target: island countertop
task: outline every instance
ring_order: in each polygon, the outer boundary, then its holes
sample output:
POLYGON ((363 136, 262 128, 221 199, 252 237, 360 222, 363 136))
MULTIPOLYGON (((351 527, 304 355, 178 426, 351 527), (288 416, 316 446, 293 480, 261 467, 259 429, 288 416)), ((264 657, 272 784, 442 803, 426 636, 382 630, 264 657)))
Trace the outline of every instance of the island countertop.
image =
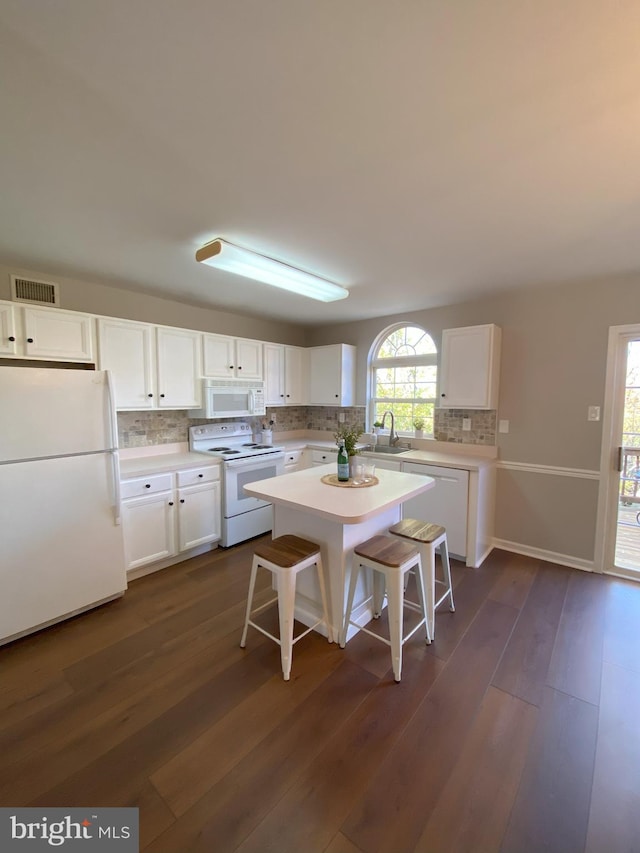
POLYGON ((380 469, 376 473, 379 482, 373 486, 352 488, 332 486, 321 482, 323 475, 335 473, 336 465, 331 463, 248 484, 243 488, 246 492, 276 505, 304 511, 323 518, 349 525, 366 521, 388 508, 399 504, 434 486, 433 478, 414 474, 380 469))

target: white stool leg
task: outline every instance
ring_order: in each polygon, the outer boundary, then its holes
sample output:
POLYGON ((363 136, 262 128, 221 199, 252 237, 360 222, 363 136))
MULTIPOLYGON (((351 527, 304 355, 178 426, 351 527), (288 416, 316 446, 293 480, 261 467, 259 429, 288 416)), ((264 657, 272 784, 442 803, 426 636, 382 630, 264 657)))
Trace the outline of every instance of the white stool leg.
POLYGON ((355 555, 352 561, 351 576, 345 613, 340 636, 340 647, 344 648, 346 644, 346 639, 355 593, 358 577, 360 573, 360 565, 355 555))
POLYGON ((323 611, 323 615, 328 635, 328 640, 331 644, 333 641, 333 628, 329 621, 328 616, 327 601, 322 560, 319 553, 315 564, 318 575, 318 580, 321 596, 323 611))
POLYGON ((404 579, 403 574, 398 571, 389 573, 387 577, 387 599, 392 662, 395 682, 401 681, 402 659, 403 617, 404 579))
POLYGON ((291 571, 278 572, 278 600, 282 670, 285 682, 290 679, 292 657, 296 575, 291 571))
POLYGON ((246 645, 246 640, 254 592, 259 561, 258 557, 254 556, 253 560, 248 593, 246 613, 243 631, 241 640, 240 647, 244 648, 246 645))
MULTIPOLYGON (((419 562, 416 566, 415 571, 416 585, 419 603, 421 608, 422 615, 425 620, 425 643, 431 644, 431 635, 429 625, 429 618, 428 601, 426 589, 425 573, 423 567, 422 555, 419 553, 419 562)), ((406 574, 408 578, 408 571, 406 574)))
POLYGON ((440 553, 444 576, 444 580, 448 586, 449 608, 451 612, 455 612, 455 608, 453 596, 451 573, 447 541, 445 536, 440 544, 440 553))
POLYGON ((425 544, 420 548, 423 565, 426 599, 426 606, 428 617, 428 632, 431 642, 435 637, 435 547, 431 544, 425 544))
POLYGON ((386 582, 385 575, 381 572, 372 570, 373 600, 373 614, 376 619, 380 618, 382 612, 386 587, 386 582))

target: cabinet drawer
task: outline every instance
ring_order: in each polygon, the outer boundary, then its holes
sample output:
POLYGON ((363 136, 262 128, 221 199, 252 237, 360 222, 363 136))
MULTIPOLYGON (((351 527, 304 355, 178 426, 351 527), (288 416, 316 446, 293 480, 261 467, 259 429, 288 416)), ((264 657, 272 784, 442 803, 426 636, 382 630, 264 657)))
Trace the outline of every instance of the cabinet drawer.
POLYGON ((293 450, 285 453, 285 466, 294 466, 299 464, 302 458, 302 450, 293 450))
POLYGON ((142 478, 136 478, 126 479, 121 482, 121 495, 123 499, 138 497, 153 493, 172 490, 173 486, 173 475, 170 473, 157 474, 142 478))
POLYGON ((316 450, 311 450, 312 456, 312 464, 326 464, 333 461, 337 458, 337 448, 336 451, 316 450))
POLYGON ((190 486, 219 480, 220 476, 220 470, 219 465, 211 465, 200 468, 186 470, 177 472, 177 481, 178 487, 190 486))

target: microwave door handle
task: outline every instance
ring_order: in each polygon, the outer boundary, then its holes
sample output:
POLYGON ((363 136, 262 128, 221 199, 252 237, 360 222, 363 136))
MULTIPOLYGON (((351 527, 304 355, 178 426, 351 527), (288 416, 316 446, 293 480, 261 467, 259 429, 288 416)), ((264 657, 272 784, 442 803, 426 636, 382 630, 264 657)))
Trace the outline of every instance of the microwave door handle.
POLYGON ((252 414, 255 412, 255 406, 254 391, 250 389, 248 392, 249 404, 249 409, 252 414))

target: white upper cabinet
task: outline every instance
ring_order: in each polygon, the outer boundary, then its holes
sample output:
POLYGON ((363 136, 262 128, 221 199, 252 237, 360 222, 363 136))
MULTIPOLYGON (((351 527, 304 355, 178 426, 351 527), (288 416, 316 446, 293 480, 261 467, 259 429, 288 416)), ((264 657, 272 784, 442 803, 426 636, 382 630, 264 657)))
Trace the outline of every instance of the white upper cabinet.
POLYGON ((157 408, 156 390, 155 349, 154 327, 150 324, 134 322, 112 318, 99 318, 98 323, 98 362, 100 369, 108 369, 113 373, 117 408, 137 410, 157 408))
POLYGON ((439 375, 440 396, 439 394, 439 408, 480 409, 497 409, 500 367, 501 329, 494 324, 489 324, 455 329, 443 330, 441 360, 439 375))
POLYGON ((98 334, 99 368, 111 370, 114 376, 117 409, 136 410, 163 408, 171 409, 194 408, 201 406, 201 336, 198 332, 110 318, 99 318, 98 323, 98 334))
POLYGON ((308 376, 308 351, 303 348, 276 344, 264 343, 265 390, 265 402, 266 406, 302 405, 307 402, 308 376))
POLYGON ((4 355, 37 359, 67 361, 90 362, 94 361, 93 330, 94 320, 92 316, 78 312, 66 311, 54 308, 27 306, 7 302, 0 304, 0 353, 4 355))
POLYGON ((356 347, 344 344, 333 345, 309 348, 309 405, 352 406, 355 400, 355 365, 356 347))
POLYGON ((198 408, 202 401, 201 358, 201 343, 202 335, 198 332, 170 327, 157 327, 157 383, 159 408, 198 408))
POLYGON ((227 336, 203 334, 204 377, 228 379, 239 378, 263 380, 263 347, 262 342, 248 339, 237 339, 227 336))

